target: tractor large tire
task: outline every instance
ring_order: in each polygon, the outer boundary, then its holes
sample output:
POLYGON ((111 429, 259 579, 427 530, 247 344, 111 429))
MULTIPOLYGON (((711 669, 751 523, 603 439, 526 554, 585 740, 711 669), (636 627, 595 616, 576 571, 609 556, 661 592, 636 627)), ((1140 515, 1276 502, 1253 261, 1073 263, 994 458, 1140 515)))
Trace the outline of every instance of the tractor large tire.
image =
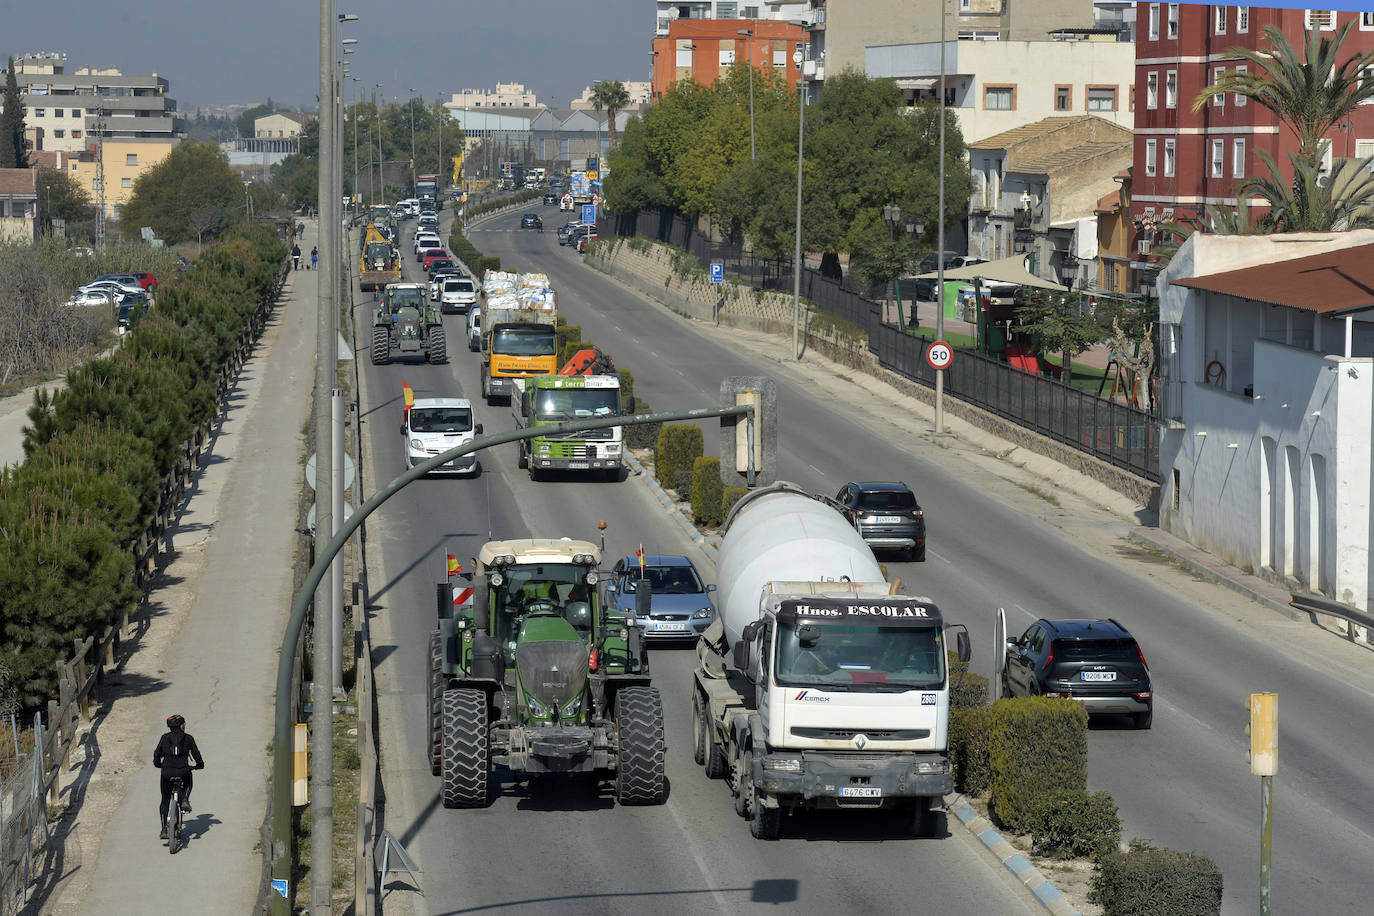
POLYGON ((752 748, 744 752, 742 771, 744 783, 740 786, 742 796, 747 793, 747 807, 751 835, 755 838, 768 841, 776 840, 779 836, 781 824, 781 809, 774 807, 764 807, 759 789, 752 776, 752 748))
POLYGON ((481 690, 450 688, 442 693, 442 714, 443 724, 441 769, 442 783, 441 794, 443 806, 447 808, 480 808, 489 805, 490 750, 489 746, 487 697, 481 690))
POLYGON ((430 766, 433 775, 437 776, 441 774, 443 725, 442 704, 444 689, 444 678, 442 670, 443 648, 440 634, 437 630, 431 635, 430 650, 430 675, 428 705, 427 742, 430 766))
POLYGON ((616 696, 616 721, 619 755, 615 789, 618 803, 622 805, 658 805, 666 801, 665 748, 662 704, 658 689, 651 687, 625 687, 616 696))
POLYGON ((384 326, 380 325, 374 325, 372 333, 372 340, 371 359, 373 365, 385 365, 389 363, 391 346, 389 329, 384 326))
POLYGON ((429 326, 427 341, 427 359, 430 364, 442 364, 448 362, 445 329, 440 325, 429 326))

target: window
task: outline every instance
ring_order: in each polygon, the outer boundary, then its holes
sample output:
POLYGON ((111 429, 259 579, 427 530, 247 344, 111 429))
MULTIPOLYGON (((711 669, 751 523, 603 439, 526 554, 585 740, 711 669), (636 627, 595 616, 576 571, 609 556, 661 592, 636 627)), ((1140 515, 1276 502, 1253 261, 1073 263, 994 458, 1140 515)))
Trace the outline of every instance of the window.
MULTIPOLYGON (((1374 66, 1362 68, 1359 73, 1360 78, 1359 82, 1362 88, 1368 81, 1374 81, 1374 66)), ((1360 105, 1369 105, 1374 104, 1374 97, 1362 99, 1360 105)))
POLYGON ((80 130, 71 130, 71 138, 78 139, 82 138, 83 132, 80 130))
POLYGON ((733 19, 737 18, 738 6, 738 2, 718 2, 716 5, 716 19, 733 19))
POLYGON ((1330 31, 1335 29, 1335 11, 1327 9, 1310 9, 1305 11, 1305 28, 1309 30, 1330 31))
POLYGON ((1146 90, 1147 94, 1147 109, 1155 109, 1158 107, 1158 93, 1159 85, 1157 72, 1149 72, 1147 75, 1146 90))
POLYGON ((1238 138, 1233 140, 1232 147, 1232 178, 1243 178, 1246 173, 1245 163, 1246 151, 1246 140, 1238 138))
POLYGON ((686 40, 679 40, 675 52, 675 66, 679 68, 692 68, 693 49, 694 47, 690 41, 686 40))
POLYGON ((121 188, 132 188, 132 178, 128 177, 121 178, 121 188))
POLYGON ((136 153, 126 154, 126 166, 138 166, 138 158, 136 153))
POLYGON ((60 139, 65 137, 65 129, 54 129, 53 133, 55 138, 60 139))
POLYGON ((1160 3, 1152 3, 1149 5, 1148 24, 1148 38, 1156 41, 1159 37, 1160 15, 1160 3))
POLYGON ((82 116, 82 110, 78 108, 73 108, 70 112, 71 117, 78 118, 82 116))
POLYGON ((1071 86, 1065 85, 1057 85, 1055 88, 1055 102, 1054 107, 1056 111, 1067 111, 1071 110, 1071 86))
POLYGON ((33 108, 33 115, 36 117, 44 117, 46 114, 46 108, 33 108))
POLYGON ((1360 30, 1374 30, 1374 12, 1362 12, 1360 15, 1360 30))
POLYGON ((719 43, 719 66, 723 68, 733 66, 735 62, 735 42, 732 40, 721 40, 719 43))
POLYGON ((1225 34, 1227 30, 1227 7, 1223 5, 1214 6, 1214 30, 1215 34, 1225 34))
POLYGON ((1249 29, 1249 6, 1238 6, 1236 9, 1236 31, 1239 33, 1248 33, 1249 29))
POLYGON ((1167 38, 1176 40, 1179 36, 1179 4, 1173 3, 1168 5, 1168 33, 1167 38))
POLYGON ((1156 173, 1157 141, 1154 138, 1145 140, 1145 172, 1146 176, 1153 177, 1156 173))
POLYGON ((961 13, 966 13, 970 11, 971 5, 971 0, 960 0, 959 8, 961 13))
MULTIPOLYGON (((1217 93, 1212 95, 1211 100, 1213 107, 1224 107, 1224 93, 1217 93)), ((1222 80, 1226 68, 1218 67, 1213 69, 1213 85, 1217 84, 1222 80)))
POLYGON ((1117 87, 1089 87, 1087 91, 1087 111, 1115 111, 1117 107, 1117 87))
MULTIPOLYGON (((92 177, 91 184, 92 190, 101 190, 101 179, 97 177, 92 177)), ((75 169, 75 166, 72 167, 75 169)))
POLYGON ((1165 177, 1172 177, 1175 175, 1176 143, 1176 139, 1165 139, 1164 144, 1164 150, 1163 173, 1165 177))
POLYGON ((54 117, 63 117, 64 113, 64 109, 58 108, 53 111, 54 117))
POLYGON ((1178 88, 1177 77, 1177 71, 1173 70, 1166 71, 1166 108, 1173 109, 1177 107, 1178 88))
MULTIPOLYGON (((1240 94, 1233 94, 1233 104, 1237 107, 1244 107, 1247 103, 1247 97, 1240 94)), ((1238 65, 1236 68, 1236 74, 1244 74, 1248 72, 1248 65, 1238 65)))
POLYGON ((985 110, 1015 110, 1015 86, 985 86, 985 110))
POLYGON ((1218 139, 1211 140, 1211 162, 1210 175, 1214 178, 1219 178, 1223 177, 1224 169, 1224 140, 1218 139))

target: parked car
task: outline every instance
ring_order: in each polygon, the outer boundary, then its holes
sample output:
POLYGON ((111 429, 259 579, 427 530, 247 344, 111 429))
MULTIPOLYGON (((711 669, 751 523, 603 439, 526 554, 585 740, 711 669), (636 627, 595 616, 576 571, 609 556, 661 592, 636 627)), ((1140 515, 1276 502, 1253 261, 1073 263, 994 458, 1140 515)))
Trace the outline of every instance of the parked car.
POLYGON ((578 221, 573 221, 564 224, 557 231, 558 241, 560 245, 567 245, 569 241, 569 237, 572 231, 584 225, 578 221))
POLYGON ((574 246, 579 253, 585 253, 590 242, 595 240, 599 237, 594 227, 588 231, 583 232, 575 236, 574 246))
POLYGON ((477 286, 469 279, 465 278, 451 278, 443 281, 440 296, 440 309, 442 313, 463 313, 474 306, 478 298, 477 286))
POLYGON ((578 225, 569 231, 565 244, 576 249, 579 241, 585 235, 590 234, 594 239, 596 236, 596 227, 592 225, 579 223, 578 225))
POLYGON ((109 293, 115 296, 131 293, 144 293, 143 287, 135 280, 130 281, 112 280, 97 280, 86 284, 78 289, 77 292, 95 291, 109 293))
MULTIPOLYGON (((933 301, 936 297, 936 278, 919 278, 914 281, 914 294, 916 299, 922 301, 933 301)), ((946 252, 944 268, 947 271, 966 266, 983 263, 987 263, 987 259, 979 257, 966 255, 958 255, 951 252, 946 252)), ((933 252, 923 258, 918 269, 918 274, 934 272, 939 268, 937 260, 933 252)))
POLYGON ((645 557, 645 565, 641 569, 637 556, 631 555, 617 560, 606 588, 606 604, 614 608, 613 613, 620 614, 633 611, 636 606, 637 592, 641 582, 647 583, 651 591, 650 614, 648 618, 638 618, 644 625, 646 639, 694 639, 715 620, 716 611, 711 595, 716 586, 704 583, 689 558, 675 555, 650 555, 645 557))
POLYGON ((67 300, 66 305, 72 307, 109 307, 114 299, 114 293, 108 290, 94 289, 87 290, 79 289, 67 300))
POLYGON ((1019 637, 1009 637, 1003 674, 1004 693, 1010 696, 1068 697, 1082 703, 1089 715, 1130 715, 1138 730, 1152 727, 1152 684, 1148 665, 1135 638, 1115 619, 1076 619, 1054 620, 1040 618, 1019 637))
POLYGON ((152 273, 146 272, 135 272, 130 275, 138 280, 145 290, 154 291, 158 288, 159 284, 158 280, 152 273))
POLYGON ((873 550, 901 550, 908 560, 921 561, 925 559, 926 535, 924 514, 913 491, 903 482, 847 482, 838 492, 834 500, 837 508, 856 529, 873 550))
POLYGON ((468 309, 465 333, 468 344, 468 349, 472 352, 478 352, 481 348, 481 336, 482 322, 480 306, 475 305, 468 309))
MULTIPOLYGON (((405 413, 400 431, 405 441, 406 468, 409 469, 443 452, 470 441, 484 431, 481 423, 474 424, 474 415, 471 402, 467 399, 451 398, 424 398, 415 400, 410 410, 405 413)), ((434 473, 476 474, 478 470, 476 454, 469 454, 440 466, 434 473)))

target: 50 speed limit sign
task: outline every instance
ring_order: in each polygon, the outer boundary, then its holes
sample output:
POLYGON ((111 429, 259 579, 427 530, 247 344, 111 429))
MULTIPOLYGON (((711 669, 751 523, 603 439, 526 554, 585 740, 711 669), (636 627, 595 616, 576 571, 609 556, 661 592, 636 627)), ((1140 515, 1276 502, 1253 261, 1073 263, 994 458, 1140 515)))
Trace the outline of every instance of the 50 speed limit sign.
POLYGON ((929 365, 936 370, 942 370, 948 368, 952 360, 953 350, 945 341, 933 341, 926 350, 926 358, 929 365))

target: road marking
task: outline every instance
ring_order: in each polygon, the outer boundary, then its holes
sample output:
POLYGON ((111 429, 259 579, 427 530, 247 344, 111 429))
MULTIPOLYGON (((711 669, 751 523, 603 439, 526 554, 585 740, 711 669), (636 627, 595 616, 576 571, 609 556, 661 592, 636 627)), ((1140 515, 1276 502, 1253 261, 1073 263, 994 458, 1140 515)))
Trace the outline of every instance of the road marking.
POLYGON ((927 547, 925 552, 930 556, 932 556, 942 562, 948 563, 950 561, 939 553, 934 551, 927 547))
POLYGON ((1035 614, 1018 603, 1013 603, 1012 606, 1018 609, 1034 620, 1039 619, 1039 615, 1035 614))
POLYGON ((709 886, 712 894, 716 901, 718 911, 723 912, 729 908, 728 904, 711 874, 695 840, 676 810, 676 805, 670 800, 666 807, 684 838, 701 875, 709 886))

